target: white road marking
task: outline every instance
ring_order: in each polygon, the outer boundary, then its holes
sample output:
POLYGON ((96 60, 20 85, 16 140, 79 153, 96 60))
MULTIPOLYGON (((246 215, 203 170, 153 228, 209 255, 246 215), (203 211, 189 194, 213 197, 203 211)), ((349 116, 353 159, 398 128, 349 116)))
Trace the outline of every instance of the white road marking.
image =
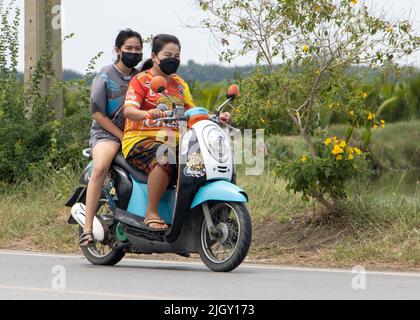
POLYGON ((13 290, 32 292, 39 292, 59 294, 86 295, 100 296, 108 298, 134 299, 139 300, 174 300, 181 299, 178 297, 172 297, 141 295, 135 295, 112 293, 106 293, 93 291, 71 290, 56 290, 52 289, 31 287, 11 286, 0 285, 0 289, 13 290))
MULTIPOLYGON (((292 271, 315 272, 340 273, 345 273, 352 274, 351 270, 342 269, 324 268, 299 267, 287 266, 265 265, 260 265, 244 263, 240 266, 243 268, 275 270, 292 271)), ((84 257, 79 255, 65 255, 31 252, 18 251, 0 250, 0 255, 26 256, 37 257, 62 258, 69 259, 77 259, 84 260, 84 257)), ((162 260, 152 260, 130 259, 124 259, 121 261, 126 262, 156 264, 173 265, 196 266, 205 266, 200 262, 186 262, 162 260)), ((366 274, 375 275, 390 276, 413 277, 420 277, 420 273, 412 272, 367 271, 366 274)))

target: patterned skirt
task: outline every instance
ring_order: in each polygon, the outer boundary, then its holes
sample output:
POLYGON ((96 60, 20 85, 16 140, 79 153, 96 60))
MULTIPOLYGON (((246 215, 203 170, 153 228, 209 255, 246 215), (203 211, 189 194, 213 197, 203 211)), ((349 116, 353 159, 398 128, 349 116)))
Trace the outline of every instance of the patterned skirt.
POLYGON ((176 159, 178 151, 153 138, 147 138, 136 143, 128 154, 126 160, 131 165, 145 172, 148 176, 158 164, 168 175, 168 177, 172 180, 176 178, 177 168, 176 159))

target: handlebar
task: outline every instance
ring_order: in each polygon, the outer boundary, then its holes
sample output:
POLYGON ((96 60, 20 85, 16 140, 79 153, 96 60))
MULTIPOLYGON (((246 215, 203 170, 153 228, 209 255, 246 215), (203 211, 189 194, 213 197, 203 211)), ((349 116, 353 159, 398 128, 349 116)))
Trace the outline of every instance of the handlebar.
MULTIPOLYGON (((151 115, 147 114, 145 118, 146 120, 157 121, 173 122, 176 121, 188 121, 190 117, 184 116, 174 116, 172 111, 167 111, 162 113, 166 116, 162 118, 152 119, 151 115)), ((240 130, 220 120, 218 116, 219 110, 215 112, 217 114, 213 114, 209 113, 209 120, 219 125, 223 125, 234 131, 238 132, 240 130)), ((227 102, 231 101, 229 99, 227 102)))
POLYGON ((217 114, 212 114, 209 120, 217 124, 226 126, 227 127, 233 131, 238 132, 240 132, 240 129, 238 129, 230 125, 225 122, 221 121, 218 117, 217 114))

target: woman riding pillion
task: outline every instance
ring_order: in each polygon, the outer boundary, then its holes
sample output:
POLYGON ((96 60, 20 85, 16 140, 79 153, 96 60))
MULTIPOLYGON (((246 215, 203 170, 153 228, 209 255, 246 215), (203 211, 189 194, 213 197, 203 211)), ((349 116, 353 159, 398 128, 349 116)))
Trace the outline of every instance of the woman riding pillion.
POLYGON ((133 76, 137 74, 138 70, 134 68, 142 61, 143 40, 140 34, 130 29, 127 29, 120 32, 117 37, 115 43, 115 51, 117 58, 117 62, 102 69, 95 78, 93 83, 91 97, 91 113, 94 120, 91 132, 89 144, 92 151, 92 155, 94 164, 93 172, 88 185, 86 199, 86 221, 83 229, 83 233, 80 237, 79 244, 82 247, 88 247, 94 245, 94 238, 92 233, 94 216, 100 199, 101 189, 111 164, 117 153, 121 148, 121 142, 123 137, 124 121, 125 123, 123 108, 128 85, 133 76))
MULTIPOLYGON (((145 171, 148 176, 148 204, 144 223, 152 230, 162 231, 168 229, 168 225, 162 220, 158 211, 159 202, 172 179, 176 177, 176 165, 168 163, 168 159, 158 158, 158 150, 164 143, 173 148, 173 143, 178 144, 178 130, 176 126, 169 126, 164 123, 149 120, 165 117, 165 111, 172 110, 174 105, 183 106, 185 110, 195 107, 189 88, 186 82, 180 77, 176 73, 180 65, 180 58, 181 46, 179 40, 173 35, 161 34, 153 38, 151 58, 143 66, 142 71, 131 80, 126 99, 124 109, 126 120, 123 141, 123 153, 127 161, 133 166, 145 171), (167 82, 167 88, 165 94, 155 93, 150 87, 151 80, 157 76, 163 76, 167 82)), ((226 122, 230 121, 230 113, 222 113, 220 119, 226 122)))

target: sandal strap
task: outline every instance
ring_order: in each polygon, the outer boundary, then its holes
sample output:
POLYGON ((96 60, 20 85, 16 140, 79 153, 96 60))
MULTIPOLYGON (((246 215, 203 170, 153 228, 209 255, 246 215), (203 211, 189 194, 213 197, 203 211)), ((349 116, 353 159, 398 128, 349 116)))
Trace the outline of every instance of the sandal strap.
POLYGON ((92 232, 86 232, 81 235, 79 239, 79 243, 82 243, 88 241, 88 242, 92 242, 94 241, 94 237, 92 232))
POLYGON ((93 236, 93 232, 91 231, 87 232, 86 232, 81 235, 80 238, 89 236, 93 236))
POLYGON ((160 225, 164 225, 166 223, 161 219, 152 219, 145 221, 146 226, 148 226, 153 223, 160 224, 160 225))

